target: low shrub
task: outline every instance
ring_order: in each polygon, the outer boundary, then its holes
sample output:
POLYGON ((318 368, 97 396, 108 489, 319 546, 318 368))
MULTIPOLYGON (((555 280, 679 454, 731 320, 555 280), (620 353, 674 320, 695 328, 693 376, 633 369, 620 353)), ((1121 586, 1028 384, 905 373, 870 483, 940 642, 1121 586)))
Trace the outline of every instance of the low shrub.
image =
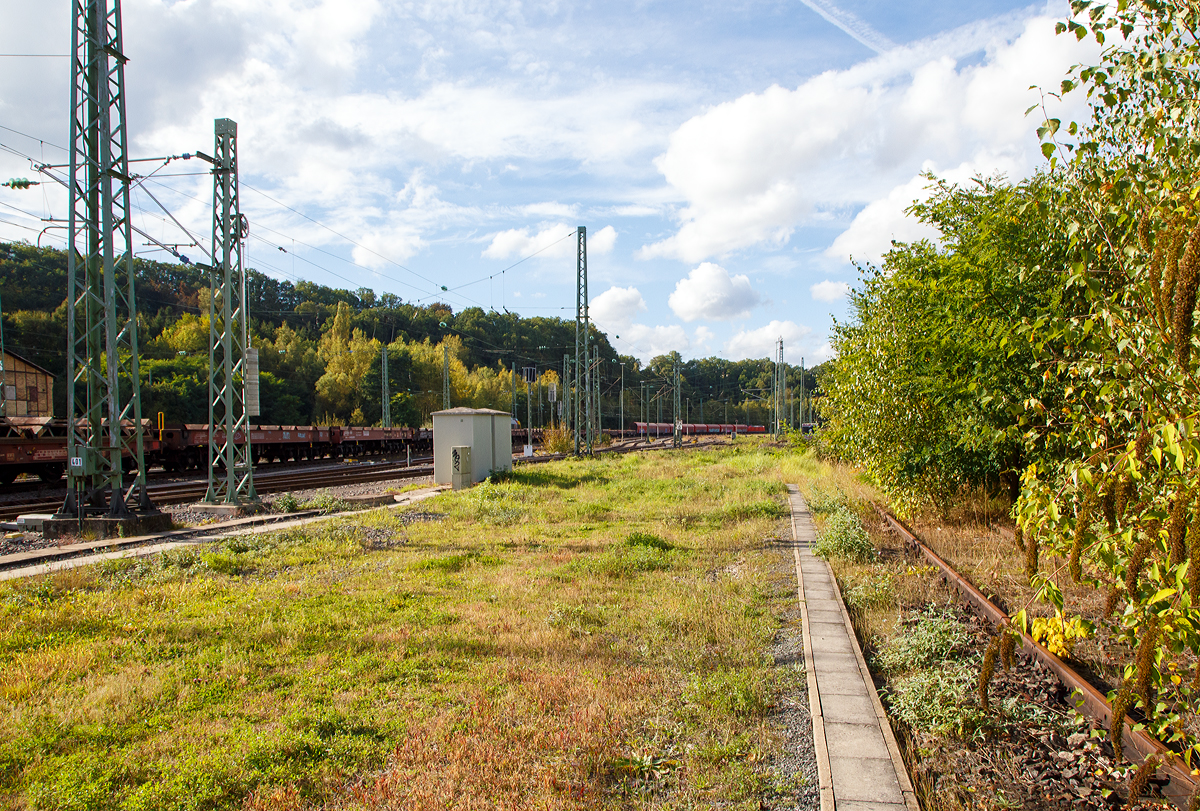
POLYGON ((639 532, 633 532, 626 539, 626 546, 634 547, 638 546, 651 547, 663 551, 669 551, 675 548, 672 544, 660 537, 649 533, 639 532))
POLYGON ((274 508, 279 511, 287 513, 295 512, 300 509, 300 503, 294 494, 289 492, 276 497, 273 503, 274 508))
POLYGON ((553 454, 562 454, 570 452, 573 448, 573 435, 565 429, 561 428, 548 428, 543 433, 543 447, 546 452, 553 454))
POLYGON ((877 559, 877 553, 858 517, 847 507, 841 507, 828 517, 825 525, 812 549, 813 553, 827 560, 836 559, 860 563, 870 563, 877 559))
POLYGON ((760 518, 775 519, 785 517, 788 513, 778 501, 771 499, 764 499, 751 502, 726 505, 721 511, 721 518, 727 522, 736 522, 760 518))
POLYGON ((569 563, 569 567, 593 574, 617 578, 628 577, 641 573, 670 569, 671 561, 669 556, 676 553, 665 551, 655 546, 635 545, 611 546, 600 554, 582 556, 569 563))
POLYGON ((973 641, 973 636, 952 610, 933 608, 915 615, 908 620, 906 630, 890 639, 876 657, 876 663, 883 671, 891 673, 902 673, 921 668, 929 668, 954 657, 968 647, 973 641))
POLYGON ((687 689, 686 700, 724 714, 731 714, 745 718, 760 718, 767 709, 767 692, 761 680, 761 674, 745 670, 722 669, 708 675, 694 679, 687 689))
POLYGON ((827 487, 813 486, 808 495, 806 502, 811 512, 817 514, 832 513, 849 507, 849 500, 841 489, 834 486, 827 487))
POLYGON ((847 604, 853 607, 863 609, 876 609, 889 608, 895 604, 896 598, 891 576, 884 572, 865 577, 844 590, 843 595, 847 604))
POLYGON ((301 505, 304 510, 317 510, 323 514, 327 514, 344 511, 350 509, 351 505, 347 502, 327 492, 321 492, 305 502, 301 505))
POLYGON ((962 664, 940 668, 919 670, 911 674, 897 678, 891 683, 888 700, 893 716, 914 729, 942 735, 953 734, 966 737, 986 724, 987 718, 979 706, 968 699, 978 680, 977 664, 962 664))

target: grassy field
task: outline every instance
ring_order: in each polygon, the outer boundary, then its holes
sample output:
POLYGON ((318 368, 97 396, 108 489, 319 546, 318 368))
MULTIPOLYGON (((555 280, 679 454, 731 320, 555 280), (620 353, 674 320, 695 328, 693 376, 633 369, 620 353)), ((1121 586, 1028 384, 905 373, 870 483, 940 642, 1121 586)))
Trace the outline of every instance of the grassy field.
POLYGON ((292 531, 0 585, 0 805, 21 809, 444 808, 759 808, 759 798, 776 790, 767 767, 777 746, 765 716, 784 680, 765 651, 793 594, 764 580, 784 510, 784 484, 815 468, 806 458, 745 443, 734 449, 655 453, 541 465, 465 492, 444 494, 419 506, 434 518, 413 522, 385 509, 292 531))

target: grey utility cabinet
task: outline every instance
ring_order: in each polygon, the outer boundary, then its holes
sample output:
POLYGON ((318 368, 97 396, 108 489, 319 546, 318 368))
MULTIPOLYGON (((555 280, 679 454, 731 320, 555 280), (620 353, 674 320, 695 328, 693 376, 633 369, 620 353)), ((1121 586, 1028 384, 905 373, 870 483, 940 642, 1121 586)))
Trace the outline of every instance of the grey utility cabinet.
POLYGON ((483 481, 493 472, 509 471, 512 467, 512 435, 511 416, 508 412, 486 409, 454 408, 433 413, 434 475, 436 484, 453 484, 453 449, 462 446, 470 447, 470 464, 473 484, 483 481))

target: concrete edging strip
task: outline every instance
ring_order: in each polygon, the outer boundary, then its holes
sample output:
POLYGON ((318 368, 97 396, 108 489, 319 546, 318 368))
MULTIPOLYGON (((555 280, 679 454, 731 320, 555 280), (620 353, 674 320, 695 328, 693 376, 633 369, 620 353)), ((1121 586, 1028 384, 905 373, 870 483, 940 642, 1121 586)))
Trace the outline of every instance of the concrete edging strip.
MULTIPOLYGON (((798 592, 802 615, 805 660, 819 776, 822 811, 835 811, 838 807, 858 809, 904 809, 908 811, 920 811, 919 804, 896 740, 862 652, 836 580, 828 563, 809 554, 802 557, 801 544, 812 539, 814 533, 805 502, 796 485, 788 485, 798 592), (844 644, 852 652, 856 668, 850 668, 846 673, 857 671, 864 696, 858 699, 854 679, 845 683, 838 679, 835 668, 819 675, 813 628, 809 616, 809 597, 806 593, 802 560, 811 559, 809 567, 817 566, 818 582, 826 574, 829 582, 828 594, 818 599, 825 606, 821 611, 831 616, 835 613, 828 604, 836 602, 842 632, 849 638, 845 644, 827 635, 820 636, 831 650, 821 651, 824 662, 836 646, 844 644), (872 709, 854 720, 854 729, 867 730, 877 727, 888 756, 883 757, 878 738, 870 746, 878 755, 863 759, 859 750, 845 738, 835 736, 833 753, 827 733, 831 717, 825 706, 827 699, 833 708, 833 729, 843 732, 851 727, 845 714, 857 701, 861 707, 864 697, 872 709), (886 774, 878 774, 892 800, 855 795, 856 786, 848 785, 847 761, 894 773, 895 783, 891 783, 886 774), (828 679, 835 688, 834 695, 821 696, 821 682, 828 679), (842 769, 837 769, 834 760, 842 762, 842 769), (835 786, 839 770, 843 779, 835 786), (874 723, 862 720, 874 715, 874 723), (836 719, 839 712, 844 715, 840 722, 836 719), (847 698, 842 692, 854 694, 847 698)), ((822 620, 822 625, 836 629, 839 623, 822 620)), ((825 585, 818 583, 818 593, 825 585)))
MULTIPOLYGON (((815 667, 807 604, 805 596, 800 554, 800 537, 796 511, 792 509, 791 516, 793 547, 799 602, 801 612, 803 644, 810 714, 813 725, 814 748, 817 762, 821 811, 834 811, 835 807, 832 780, 832 775, 815 667)), ((794 486, 788 486, 790 495, 794 486)))

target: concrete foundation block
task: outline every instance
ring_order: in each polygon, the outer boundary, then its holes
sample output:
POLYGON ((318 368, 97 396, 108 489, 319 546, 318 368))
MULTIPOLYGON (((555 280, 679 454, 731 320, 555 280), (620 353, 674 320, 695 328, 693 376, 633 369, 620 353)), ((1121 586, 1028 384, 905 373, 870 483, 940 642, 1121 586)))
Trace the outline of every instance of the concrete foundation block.
POLYGON ((126 518, 90 517, 83 519, 82 526, 77 518, 56 516, 43 521, 42 528, 43 536, 48 539, 57 539, 65 537, 81 535, 102 539, 140 536, 166 531, 172 528, 172 519, 170 514, 161 512, 138 514, 126 518))

